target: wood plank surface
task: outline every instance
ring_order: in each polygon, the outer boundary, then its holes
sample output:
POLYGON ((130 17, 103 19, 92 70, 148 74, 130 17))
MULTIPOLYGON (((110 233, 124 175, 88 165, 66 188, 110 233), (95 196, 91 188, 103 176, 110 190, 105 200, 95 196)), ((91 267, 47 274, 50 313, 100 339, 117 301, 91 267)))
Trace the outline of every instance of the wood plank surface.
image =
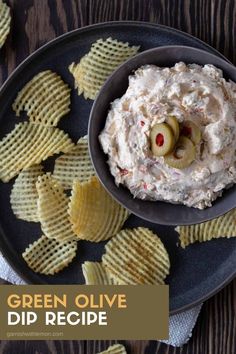
MULTIPOLYGON (((4 82, 13 69, 30 53, 51 39, 61 34, 79 27, 99 22, 117 20, 134 20, 149 21, 174 27, 196 36, 216 48, 236 65, 236 0, 231 0, 5 0, 11 7, 13 16, 12 29, 6 44, 0 51, 0 85, 4 82)), ((204 304, 192 337, 188 343, 181 348, 174 348, 157 342, 135 341, 125 341, 128 353, 137 354, 232 354, 236 353, 236 281, 233 282, 204 304)), ((94 354, 106 348, 112 342, 104 341, 55 341, 0 341, 0 353, 9 354, 46 354, 50 353, 75 354, 94 354)))

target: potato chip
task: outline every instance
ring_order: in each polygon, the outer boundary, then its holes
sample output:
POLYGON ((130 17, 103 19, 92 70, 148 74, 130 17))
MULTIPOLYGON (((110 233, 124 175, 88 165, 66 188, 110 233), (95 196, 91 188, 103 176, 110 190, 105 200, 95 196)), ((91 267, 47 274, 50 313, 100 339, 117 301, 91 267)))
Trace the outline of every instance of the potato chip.
POLYGON ((47 127, 37 124, 24 122, 16 125, 14 129, 0 141, 0 178, 3 182, 7 182, 22 170, 39 163, 56 153, 63 152, 65 153, 71 149, 74 145, 70 138, 62 131, 57 128, 51 127, 47 127))
POLYGON ((226 214, 215 219, 202 223, 194 225, 184 226, 177 226, 175 230, 179 233, 180 237, 180 244, 183 249, 187 246, 196 242, 201 242, 210 241, 210 240, 224 237, 225 238, 236 237, 236 208, 226 214))
POLYGON ((57 273, 62 270, 70 264, 76 255, 77 247, 77 241, 71 241, 61 242, 55 239, 51 239, 43 235, 38 240, 31 244, 27 247, 22 255, 24 259, 28 265, 34 272, 43 274, 48 275, 53 275, 57 273))
POLYGON ((105 248, 106 252, 102 258, 102 262, 110 277, 116 281, 119 285, 154 284, 164 284, 164 280, 169 273, 170 263, 168 254, 162 242, 151 230, 141 227, 131 229, 126 229, 122 230, 106 244, 105 248))
POLYGON ((1 0, 0 1, 0 48, 2 47, 5 42, 8 35, 10 31, 11 16, 10 12, 10 8, 1 0))
POLYGON ((89 52, 82 58, 78 64, 73 63, 69 66, 69 70, 74 77, 75 83, 75 87, 78 91, 79 95, 83 93, 85 98, 95 99, 96 96, 102 86, 110 74, 121 64, 138 53, 139 46, 129 46, 129 43, 125 43, 109 37, 106 40, 100 39, 93 43, 89 52))
POLYGON ((102 352, 98 353, 99 354, 127 354, 126 350, 124 346, 120 344, 114 344, 116 345, 109 346, 108 349, 102 352))
POLYGON ((62 155, 56 159, 54 168, 53 177, 60 181, 60 182, 65 189, 71 189, 73 184, 74 179, 78 179, 81 182, 87 181, 90 177, 94 175, 94 170, 89 154, 88 147, 88 143, 87 136, 80 138, 76 146, 71 150, 67 153, 62 155))
POLYGON ((72 240, 77 238, 73 231, 72 232, 71 224, 69 220, 68 209, 68 205, 69 199, 66 195, 60 183, 53 178, 50 173, 38 177, 36 184, 37 189, 39 198, 38 199, 38 214, 41 225, 42 230, 45 235, 49 238, 53 238, 62 241, 67 241, 72 240))
POLYGON ((82 264, 82 269, 85 280, 86 285, 113 285, 114 281, 110 278, 106 270, 101 262, 93 262, 87 261, 82 264))
POLYGON ((41 72, 35 76, 26 84, 18 94, 12 106, 18 117, 22 111, 26 111, 30 121, 33 122, 42 124, 46 126, 56 126, 61 118, 70 111, 70 93, 71 89, 69 87, 61 78, 58 74, 49 70, 41 72))
POLYGON ((37 203, 38 197, 38 193, 36 187, 36 183, 38 176, 44 174, 42 165, 34 165, 20 172, 19 176, 16 179, 13 186, 10 197, 10 201, 13 212, 17 218, 25 220, 31 222, 31 221, 35 222, 39 222, 38 213, 37 203))
POLYGON ((73 184, 72 194, 69 206, 69 213, 73 231, 81 239, 96 242, 108 239, 116 234, 122 227, 129 214, 128 211, 115 201, 106 191, 96 177, 91 177, 88 182, 80 183, 79 181, 75 180, 73 184))

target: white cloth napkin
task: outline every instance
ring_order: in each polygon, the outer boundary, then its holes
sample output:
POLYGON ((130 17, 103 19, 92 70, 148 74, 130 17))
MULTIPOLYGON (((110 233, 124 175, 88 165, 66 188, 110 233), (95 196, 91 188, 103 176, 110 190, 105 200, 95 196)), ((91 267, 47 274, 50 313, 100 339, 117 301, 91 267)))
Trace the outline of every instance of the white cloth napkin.
POLYGON ((195 325, 202 306, 202 304, 198 305, 193 308, 184 312, 171 316, 170 315, 169 324, 169 338, 168 340, 160 341, 162 342, 169 345, 176 347, 180 347, 184 344, 188 342, 192 335, 192 331, 195 325))
POLYGON ((23 285, 27 283, 22 279, 20 277, 11 267, 7 262, 0 252, 0 278, 10 283, 18 285, 23 285))
MULTIPOLYGON (((163 341, 162 342, 170 345, 179 347, 186 343, 190 338, 192 334, 193 329, 197 320, 202 305, 199 305, 190 310, 184 312, 176 315, 171 316, 169 322, 169 340, 163 341)), ((14 271, 1 254, 0 255, 0 278, 1 278, 13 284, 20 285, 26 284, 26 282, 14 271)))

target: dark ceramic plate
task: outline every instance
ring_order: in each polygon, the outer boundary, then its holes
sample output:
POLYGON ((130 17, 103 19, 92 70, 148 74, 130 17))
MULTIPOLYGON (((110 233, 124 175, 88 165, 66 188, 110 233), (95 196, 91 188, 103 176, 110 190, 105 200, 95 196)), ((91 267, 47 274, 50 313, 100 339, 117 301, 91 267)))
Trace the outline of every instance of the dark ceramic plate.
POLYGON ((189 225, 207 221, 223 214, 236 207, 236 185, 223 192, 223 196, 215 201, 212 207, 201 210, 181 205, 158 201, 147 201, 134 198, 128 189, 121 186, 117 187, 106 162, 108 158, 104 153, 99 142, 98 137, 104 127, 111 102, 120 97, 126 92, 128 85, 128 77, 137 69, 143 65, 148 64, 154 64, 158 66, 172 66, 177 62, 182 61, 186 63, 195 63, 201 65, 212 64, 223 70, 224 77, 236 82, 236 68, 231 64, 222 59, 217 56, 200 49, 184 46, 166 46, 162 47, 150 49, 139 54, 124 63, 109 77, 99 93, 94 104, 90 115, 89 128, 89 143, 90 151, 94 166, 101 181, 109 192, 123 205, 136 215, 148 221, 165 225, 189 225))
MULTIPOLYGON (((141 45, 141 51, 164 45, 184 45, 197 47, 218 54, 215 50, 202 42, 188 35, 166 27, 145 23, 116 22, 100 24, 77 30, 60 37, 38 50, 19 66, 9 78, 2 88, 0 94, 1 109, 0 114, 0 138, 10 131, 19 120, 14 114, 11 108, 11 104, 17 93, 28 80, 41 70, 49 69, 56 70, 73 88, 73 80, 67 69, 68 65, 73 61, 78 61, 89 49, 90 45, 100 37, 104 38, 111 36, 120 40, 127 41, 134 45, 141 45)), ((171 274, 167 280, 170 285, 170 311, 175 313, 188 308, 202 301, 217 291, 234 276, 236 267, 236 240, 219 240, 204 244, 190 246, 186 251, 176 247, 177 235, 172 227, 161 226, 144 221, 135 216, 131 216, 125 226, 147 226, 160 235, 170 255, 171 263, 171 274)), ((35 240, 42 234, 38 224, 24 222, 16 219, 11 210, 9 200, 10 192, 13 182, 6 184, 0 183, 0 245, 3 253, 17 272, 29 283, 44 283, 65 284, 84 283, 80 265, 86 260, 100 260, 104 249, 104 243, 97 244, 85 242, 79 242, 77 258, 69 267, 54 277, 38 275, 31 271, 26 265, 21 257, 21 253, 29 243, 35 240)), ((92 102, 86 101, 73 90, 70 116, 62 119, 60 125, 75 141, 81 136, 87 133, 88 120, 92 102)), ((52 169, 54 158, 44 164, 48 171, 52 169)))

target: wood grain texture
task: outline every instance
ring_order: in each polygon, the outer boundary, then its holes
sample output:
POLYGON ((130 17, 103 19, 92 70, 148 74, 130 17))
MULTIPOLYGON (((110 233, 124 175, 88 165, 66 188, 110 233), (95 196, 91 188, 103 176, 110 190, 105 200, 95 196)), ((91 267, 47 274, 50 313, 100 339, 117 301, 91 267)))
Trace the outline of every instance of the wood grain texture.
MULTIPOLYGON (((0 85, 4 82, 13 69, 30 53, 48 41, 61 34, 79 27, 99 22, 117 20, 134 20, 149 21, 170 26, 187 32, 201 39, 216 48, 236 65, 236 0, 231 0, 5 0, 11 7, 13 16, 12 29, 5 46, 0 51, 0 85)), ((236 354, 236 280, 204 304, 192 337, 188 343, 181 348, 174 348, 157 342, 135 341, 122 342, 126 345, 128 353, 137 354, 236 354)), ((94 354, 106 348, 112 342, 106 341, 55 341, 15 341, 11 342, 5 341, 0 342, 0 353, 9 354, 94 354)))

